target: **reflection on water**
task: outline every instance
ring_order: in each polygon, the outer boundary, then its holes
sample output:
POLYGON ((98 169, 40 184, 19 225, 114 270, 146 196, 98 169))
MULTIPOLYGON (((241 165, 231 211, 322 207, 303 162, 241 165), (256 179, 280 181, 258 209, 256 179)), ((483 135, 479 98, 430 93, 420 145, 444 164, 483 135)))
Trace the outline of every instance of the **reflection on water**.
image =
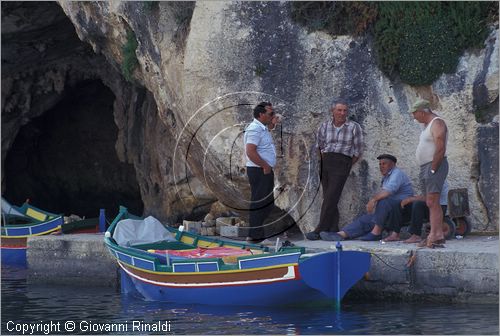
POLYGON ((27 285, 25 279, 25 271, 2 267, 2 305, 1 314, 2 334, 19 334, 7 329, 7 322, 12 321, 9 325, 10 330, 14 324, 60 322, 60 334, 154 334, 154 331, 144 332, 132 332, 132 322, 141 321, 150 325, 163 321, 169 325, 170 332, 157 332, 157 334, 303 334, 463 334, 498 335, 499 330, 498 305, 484 304, 425 304, 421 303, 343 302, 340 312, 328 306, 263 308, 259 307, 223 307, 196 305, 185 305, 150 302, 128 296, 122 296, 113 290, 102 288, 86 288, 76 287, 27 285), (117 324, 128 325, 127 332, 106 332, 103 327, 117 324), (68 333, 63 326, 66 321, 73 321, 77 324, 74 332, 68 333), (81 323, 95 326, 93 331, 78 329, 81 323))

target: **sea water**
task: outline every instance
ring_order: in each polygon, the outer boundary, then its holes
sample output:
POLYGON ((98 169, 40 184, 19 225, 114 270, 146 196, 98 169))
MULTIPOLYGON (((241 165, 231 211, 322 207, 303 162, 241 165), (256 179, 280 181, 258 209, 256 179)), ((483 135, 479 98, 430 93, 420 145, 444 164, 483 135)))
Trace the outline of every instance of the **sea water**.
POLYGON ((285 334, 290 335, 323 334, 381 334, 390 335, 408 334, 499 335, 499 308, 497 304, 455 304, 391 302, 376 301, 370 302, 344 301, 339 309, 322 305, 303 307, 224 307, 151 302, 134 297, 123 295, 112 289, 94 287, 90 288, 65 286, 32 285, 26 283, 26 270, 2 267, 1 302, 1 334, 32 335, 82 334, 87 335, 112 334, 116 335, 131 334, 141 335, 150 334, 220 334, 224 335, 243 334, 285 334))

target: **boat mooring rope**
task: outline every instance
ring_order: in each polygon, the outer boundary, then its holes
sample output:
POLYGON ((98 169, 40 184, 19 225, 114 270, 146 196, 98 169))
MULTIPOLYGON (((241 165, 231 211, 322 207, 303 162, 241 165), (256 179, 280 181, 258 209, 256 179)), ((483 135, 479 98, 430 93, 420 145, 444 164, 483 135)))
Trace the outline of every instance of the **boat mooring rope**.
POLYGON ((375 257, 377 258, 388 267, 401 272, 406 272, 408 268, 409 268, 412 266, 413 262, 410 263, 411 260, 412 262, 412 257, 414 261, 414 258, 413 251, 411 251, 410 254, 410 260, 407 264, 407 269, 400 269, 391 265, 378 255, 375 253, 371 252, 370 254, 375 257))

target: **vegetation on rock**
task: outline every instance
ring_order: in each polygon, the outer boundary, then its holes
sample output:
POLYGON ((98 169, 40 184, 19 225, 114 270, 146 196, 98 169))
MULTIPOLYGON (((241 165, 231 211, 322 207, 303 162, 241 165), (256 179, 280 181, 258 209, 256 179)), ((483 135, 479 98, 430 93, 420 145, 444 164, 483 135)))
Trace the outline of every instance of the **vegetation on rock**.
POLYGON ((138 60, 135 52, 138 46, 138 43, 134 32, 130 30, 127 34, 127 40, 125 44, 122 49, 123 61, 121 66, 122 72, 124 76, 127 81, 132 82, 133 76, 133 72, 138 64, 138 60))
POLYGON ((291 15, 293 20, 306 26, 310 31, 321 30, 333 35, 346 34, 355 36, 366 33, 373 35, 377 61, 380 69, 391 79, 398 75, 402 81, 414 86, 431 84, 444 73, 453 73, 460 57, 466 49, 481 48, 489 32, 489 23, 498 22, 498 4, 492 1, 476 2, 467 2, 291 2, 291 15))

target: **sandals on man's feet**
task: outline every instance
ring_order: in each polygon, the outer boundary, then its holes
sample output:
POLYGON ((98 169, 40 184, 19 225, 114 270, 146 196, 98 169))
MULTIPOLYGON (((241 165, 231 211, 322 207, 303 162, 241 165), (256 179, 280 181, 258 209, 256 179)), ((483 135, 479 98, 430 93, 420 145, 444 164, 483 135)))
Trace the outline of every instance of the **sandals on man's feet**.
POLYGON ((417 243, 417 247, 426 247, 427 245, 427 238, 424 239, 417 243))
POLYGON ((445 239, 439 239, 433 242, 429 242, 429 240, 427 246, 429 248, 444 248, 445 246, 445 239))
POLYGON ((431 242, 426 238, 419 243, 418 242, 417 247, 423 248, 427 247, 428 248, 434 249, 435 248, 445 248, 445 239, 439 239, 435 241, 431 242))

